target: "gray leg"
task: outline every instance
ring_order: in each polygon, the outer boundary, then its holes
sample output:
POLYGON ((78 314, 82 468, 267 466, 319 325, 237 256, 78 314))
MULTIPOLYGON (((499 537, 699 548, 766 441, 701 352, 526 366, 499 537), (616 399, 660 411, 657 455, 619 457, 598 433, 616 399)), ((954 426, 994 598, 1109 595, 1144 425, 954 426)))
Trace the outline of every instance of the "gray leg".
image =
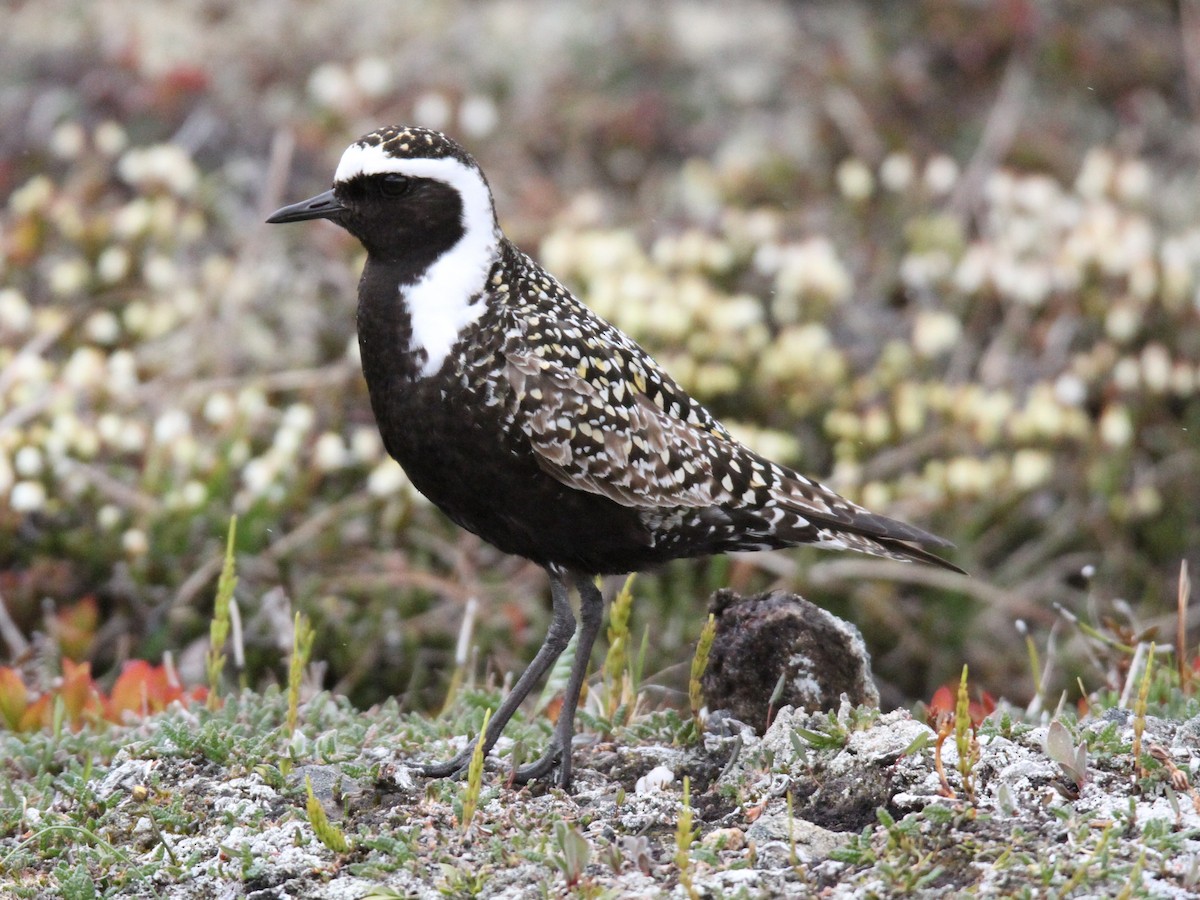
MULTIPOLYGON (((551 585, 553 618, 544 642, 513 688, 490 719, 484 738, 484 754, 490 752, 514 713, 529 694, 534 686, 548 671, 567 646, 575 630, 575 619, 570 606, 568 590, 564 573, 551 567, 548 571, 551 585)), ((423 774, 430 777, 444 777, 466 769, 477 743, 473 740, 455 757, 443 763, 424 765, 423 774)))
POLYGON ((572 577, 581 600, 581 628, 574 658, 561 709, 550 746, 541 758, 517 770, 513 779, 517 784, 541 777, 550 771, 556 762, 560 762, 558 781, 563 790, 569 790, 572 778, 572 742, 574 735, 574 719, 581 691, 586 675, 594 643, 598 635, 603 619, 603 596, 590 577, 574 572, 572 577))

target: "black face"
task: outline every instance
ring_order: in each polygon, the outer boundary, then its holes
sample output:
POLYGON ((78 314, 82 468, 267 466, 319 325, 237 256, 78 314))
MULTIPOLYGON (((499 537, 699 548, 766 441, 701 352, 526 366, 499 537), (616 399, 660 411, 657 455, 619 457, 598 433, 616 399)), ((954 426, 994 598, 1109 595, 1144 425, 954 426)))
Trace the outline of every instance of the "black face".
POLYGON ((396 173, 357 176, 316 197, 280 209, 267 219, 270 224, 325 218, 343 227, 361 241, 373 262, 401 265, 416 277, 444 252, 456 244, 463 235, 461 199, 457 191, 441 181, 409 177, 396 173))

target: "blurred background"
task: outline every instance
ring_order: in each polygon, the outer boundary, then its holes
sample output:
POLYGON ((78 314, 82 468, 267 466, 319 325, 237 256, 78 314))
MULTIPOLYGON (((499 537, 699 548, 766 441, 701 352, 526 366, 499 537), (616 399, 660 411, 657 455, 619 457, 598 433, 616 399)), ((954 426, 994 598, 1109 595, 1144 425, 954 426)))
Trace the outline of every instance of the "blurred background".
POLYGON ((749 444, 873 507, 951 538, 969 580, 917 566, 801 550, 672 564, 635 582, 634 635, 651 624, 646 667, 672 702, 713 589, 789 587, 859 624, 871 648, 886 707, 925 698, 969 662, 975 686, 1024 705, 1036 694, 1029 647, 1036 648, 1048 702, 1121 682, 1125 644, 1155 626, 1171 642, 1180 562, 1200 560, 1200 129, 1200 6, 1193 2, 921 0, 917 2, 395 2, 242 0, 5 3, 0 28, 0 661, 53 674, 59 654, 90 662, 99 677, 127 659, 173 657, 186 679, 199 680, 226 527, 235 512, 246 683, 279 681, 295 608, 315 618, 325 683, 365 705, 398 694, 409 708, 435 708, 444 697, 468 600, 477 599, 475 672, 518 668, 540 642, 549 616, 545 574, 458 531, 422 500, 382 452, 357 364, 353 310, 362 250, 336 227, 272 228, 261 223, 270 210, 327 188, 343 147, 379 124, 413 123, 445 130, 474 152, 492 183, 504 229, 599 312, 630 333, 749 444))

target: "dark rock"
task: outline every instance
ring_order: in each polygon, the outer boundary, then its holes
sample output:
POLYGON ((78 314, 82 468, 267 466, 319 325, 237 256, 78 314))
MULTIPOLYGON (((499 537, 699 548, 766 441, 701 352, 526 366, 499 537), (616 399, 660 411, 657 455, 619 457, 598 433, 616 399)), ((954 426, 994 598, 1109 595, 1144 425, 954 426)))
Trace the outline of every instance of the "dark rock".
POLYGON ((844 693, 851 704, 878 706, 879 696, 871 675, 869 655, 857 628, 795 594, 776 591, 744 598, 729 590, 719 590, 710 600, 710 611, 716 615, 717 630, 702 685, 709 710, 724 710, 763 733, 775 711, 787 705, 814 711, 837 708, 844 693), (783 675, 782 693, 771 704, 771 696, 783 675))

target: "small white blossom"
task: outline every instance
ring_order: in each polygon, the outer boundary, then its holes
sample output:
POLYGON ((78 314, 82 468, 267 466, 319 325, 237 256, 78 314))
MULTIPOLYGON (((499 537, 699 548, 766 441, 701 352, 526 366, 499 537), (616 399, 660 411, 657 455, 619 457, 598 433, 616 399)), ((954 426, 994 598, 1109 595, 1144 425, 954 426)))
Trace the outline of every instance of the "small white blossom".
POLYGON ((393 74, 390 64, 385 60, 376 56, 368 56, 356 61, 353 70, 353 80, 361 92, 369 97, 380 97, 389 91, 393 84, 393 74))
POLYGON ((840 192, 848 200, 855 202, 860 202, 869 198, 874 190, 874 179, 871 172, 863 162, 855 157, 843 161, 836 169, 836 178, 840 192))
POLYGON ((435 129, 444 129, 450 122, 451 109, 448 99, 440 92, 430 91, 418 96, 413 108, 413 121, 419 121, 428 127, 435 129))
POLYGON ((1151 343, 1142 350, 1140 362, 1142 383, 1151 391, 1158 394, 1165 393, 1170 386, 1172 371, 1172 361, 1168 350, 1160 343, 1151 343))
POLYGON ((139 385, 136 356, 129 350, 121 349, 110 354, 107 359, 108 382, 107 387, 110 394, 117 396, 130 393, 139 385))
POLYGON ((1127 409, 1123 405, 1115 404, 1106 408, 1102 414, 1099 423, 1099 434, 1103 442, 1111 447, 1117 448, 1127 446, 1131 441, 1134 435, 1133 422, 1127 409))
POLYGON ((120 320, 111 310, 100 310, 89 316, 84 324, 84 331, 89 339, 100 345, 109 346, 116 342, 120 336, 120 320))
POLYGON ((1012 481, 1019 490, 1030 490, 1049 481, 1054 471, 1053 467, 1054 463, 1053 457, 1045 451, 1024 448, 1017 451, 1013 456, 1011 472, 1012 481))
POLYGON ((472 138, 477 139, 490 135, 495 129, 499 121, 499 113, 495 103, 490 97, 479 94, 471 94, 464 98, 459 110, 458 119, 463 132, 472 138))
POLYGON ((312 100, 322 107, 333 110, 346 109, 354 104, 357 94, 357 88, 349 73, 342 67, 334 63, 326 63, 317 67, 310 75, 307 84, 307 91, 312 100))
POLYGON ((234 417, 236 410, 234 402, 227 393, 218 391, 210 395, 205 402, 202 413, 206 421, 214 425, 223 425, 227 423, 234 417))
POLYGON ((188 196, 199 182, 199 174, 192 160, 181 146, 174 144, 158 144, 145 147, 134 147, 124 152, 118 161, 117 170, 122 179, 133 187, 142 188, 157 186, 163 187, 177 196, 188 196))
POLYGON ((383 451, 382 440, 376 428, 367 426, 359 426, 351 433, 350 448, 356 460, 363 463, 373 463, 379 459, 383 451))
POLYGON ((342 436, 334 432, 324 432, 316 441, 313 450, 313 463, 319 471, 330 472, 342 468, 348 464, 350 456, 342 436))
POLYGON ((54 185, 50 178, 44 175, 36 175, 12 192, 8 201, 9 209, 14 216, 21 217, 44 211, 54 196, 54 185))
POLYGON ((84 150, 86 143, 86 133, 80 124, 76 122, 64 122, 56 127, 51 134, 50 141, 50 150, 58 158, 64 160, 72 160, 77 158, 84 150))
POLYGON ((927 358, 933 358, 954 348, 961 338, 962 328, 959 318, 948 312, 937 310, 920 310, 916 316, 913 328, 913 345, 918 354, 927 358))
POLYGON ((98 509, 97 514, 97 523, 98 527, 105 531, 110 531, 116 528, 120 523, 124 514, 120 507, 113 504, 105 504, 98 509))
POLYGON ((907 190, 911 185, 915 176, 915 166, 912 158, 909 154, 901 152, 894 152, 887 155, 880 166, 879 175, 880 180, 884 187, 890 191, 898 193, 907 190))
POLYGON ((184 484, 180 492, 180 498, 183 505, 192 509, 197 509, 203 506, 208 498, 208 490, 204 484, 197 480, 191 479, 184 484))
POLYGON ((20 480, 13 485, 9 495, 9 505, 14 512, 34 512, 44 508, 46 501, 46 488, 40 481, 20 480))
POLYGON ((369 474, 367 482, 368 491, 379 498, 394 495, 400 492, 408 482, 407 477, 399 465, 389 458, 382 461, 369 474))
POLYGON ((33 478, 41 474, 44 468, 42 454, 38 448, 26 445, 20 448, 16 453, 13 460, 15 471, 23 478, 33 478))
POLYGON ((82 291, 87 284, 90 277, 90 269, 85 260, 80 257, 72 257, 55 262, 50 268, 48 280, 51 291, 60 296, 67 296, 82 291))
POLYGON ((128 141, 126 133, 121 125, 111 120, 107 120, 97 125, 93 134, 93 143, 97 151, 105 156, 113 157, 123 151, 127 145, 128 141))
POLYGON ((163 413, 156 419, 153 430, 154 439, 157 444, 167 444, 185 435, 190 434, 191 428, 190 418, 186 412, 178 409, 172 409, 163 413))
POLYGON ((1106 195, 1114 177, 1115 162, 1110 152, 1096 147, 1086 154, 1079 174, 1076 179, 1075 190, 1082 197, 1095 200, 1106 195))
POLYGON ((23 332, 29 329, 33 321, 33 313, 32 308, 23 294, 13 288, 2 288, 0 292, 0 330, 16 332, 23 332))
POLYGON ((925 187, 935 196, 942 196, 947 194, 954 188, 959 176, 959 167, 957 162, 951 157, 944 155, 936 155, 929 160, 925 168, 924 177, 925 187))
POLYGON ((92 346, 80 346, 73 351, 62 371, 62 380, 68 387, 85 390, 105 384, 107 380, 106 360, 102 352, 92 346))
POLYGON ((1144 201, 1150 193, 1152 188, 1152 177, 1149 168, 1143 160, 1131 159, 1123 162, 1116 171, 1114 186, 1116 196, 1122 201, 1132 204, 1138 204, 1144 201))
POLYGON ((295 403, 288 406, 284 413, 281 428, 293 429, 300 432, 307 432, 313 427, 315 420, 315 412, 310 405, 302 403, 295 403))
POLYGON ((137 557, 144 556, 149 550, 149 545, 148 538, 143 530, 132 528, 125 531, 122 536, 122 547, 126 554, 132 557, 137 557))

